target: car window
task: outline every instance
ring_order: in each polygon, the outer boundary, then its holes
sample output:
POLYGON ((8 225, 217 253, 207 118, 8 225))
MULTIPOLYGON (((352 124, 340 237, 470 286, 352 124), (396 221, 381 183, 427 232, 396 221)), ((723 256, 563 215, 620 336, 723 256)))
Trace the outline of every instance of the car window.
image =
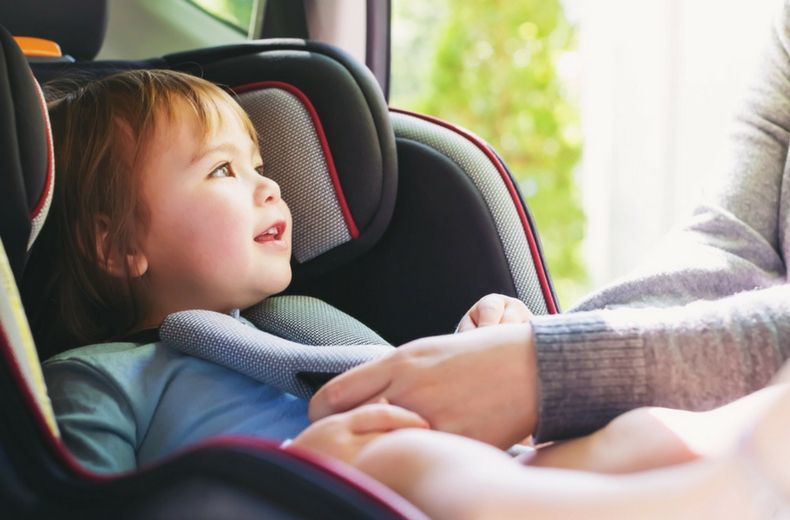
POLYGON ((584 292, 587 277, 581 249, 585 223, 579 191, 574 180, 574 171, 580 159, 582 142, 577 104, 572 81, 575 73, 576 29, 568 20, 559 0, 535 2, 509 2, 449 0, 426 2, 419 0, 393 0, 390 101, 393 106, 433 115, 469 129, 487 141, 499 152, 510 169, 536 220, 550 272, 561 302, 570 302, 584 292))
POLYGON ((254 4, 254 0, 187 0, 203 10, 217 19, 236 29, 245 34, 248 33, 253 14, 254 4))

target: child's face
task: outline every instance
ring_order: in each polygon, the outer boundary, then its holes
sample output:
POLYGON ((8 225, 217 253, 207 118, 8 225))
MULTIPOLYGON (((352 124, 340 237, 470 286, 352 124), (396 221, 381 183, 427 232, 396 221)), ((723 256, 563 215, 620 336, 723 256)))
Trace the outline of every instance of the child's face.
MULTIPOLYGON (((148 320, 158 322, 171 312, 193 308, 223 311, 246 307, 282 290, 290 283, 291 216, 275 182, 262 176, 262 160, 259 152, 236 113, 225 101, 218 101, 220 108, 220 126, 204 139, 199 125, 192 116, 160 117, 152 145, 143 160, 142 187, 150 215, 149 226, 140 247, 148 264, 141 303, 148 320)), ((173 111, 178 114, 189 113, 185 109, 173 111)))

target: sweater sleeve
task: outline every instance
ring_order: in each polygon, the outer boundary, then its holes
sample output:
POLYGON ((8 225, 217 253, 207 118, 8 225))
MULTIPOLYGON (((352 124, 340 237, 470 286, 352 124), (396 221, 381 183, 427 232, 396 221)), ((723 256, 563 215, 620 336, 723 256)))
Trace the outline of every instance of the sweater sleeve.
POLYGON ((569 437, 592 432, 623 411, 648 404, 693 409, 709 408, 737 398, 766 384, 790 353, 790 294, 783 252, 790 246, 787 225, 788 183, 782 183, 790 136, 790 27, 790 0, 784 0, 774 23, 762 64, 731 131, 727 165, 709 200, 698 208, 687 225, 669 238, 650 263, 636 273, 588 297, 566 315, 536 318, 534 324, 540 380, 540 416, 537 437, 542 440, 569 437))
POLYGON ((714 301, 702 300, 676 307, 607 310, 538 317, 533 323, 538 351, 540 382, 539 422, 536 437, 541 441, 582 435, 599 428, 621 413, 639 406, 651 405, 700 410, 721 405, 767 385, 790 354, 790 284, 744 292, 714 301))

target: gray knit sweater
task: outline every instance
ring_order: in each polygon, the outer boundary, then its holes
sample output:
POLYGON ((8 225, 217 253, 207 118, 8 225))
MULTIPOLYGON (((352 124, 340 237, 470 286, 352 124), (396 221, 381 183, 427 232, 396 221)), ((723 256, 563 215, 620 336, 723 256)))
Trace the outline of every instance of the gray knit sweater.
POLYGON ((786 0, 774 25, 761 66, 732 129, 726 170, 721 172, 711 200, 698 207, 685 227, 669 237, 653 265, 590 296, 565 315, 537 317, 534 322, 539 372, 539 422, 536 437, 542 441, 586 434, 602 426, 617 415, 638 406, 655 405, 700 410, 723 404, 766 385, 790 355, 790 288, 785 260, 790 252, 790 168, 786 166, 790 125, 790 0, 786 0))

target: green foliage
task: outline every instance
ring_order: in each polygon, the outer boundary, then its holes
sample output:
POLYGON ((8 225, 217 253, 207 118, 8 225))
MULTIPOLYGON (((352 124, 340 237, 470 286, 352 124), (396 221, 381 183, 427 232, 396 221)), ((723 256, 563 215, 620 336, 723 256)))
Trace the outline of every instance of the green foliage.
POLYGON ((427 14, 424 1, 396 0, 394 13, 393 104, 437 116, 469 129, 490 143, 501 155, 513 173, 537 223, 548 264, 561 300, 566 303, 580 294, 586 281, 581 252, 584 218, 573 174, 581 153, 580 133, 577 109, 569 100, 558 77, 558 65, 575 46, 574 30, 565 18, 559 0, 447 0, 427 14), (402 19, 410 33, 402 47, 398 47, 398 26, 402 19), (425 34, 418 34, 421 21, 423 30, 436 35, 433 41, 425 34))
POLYGON ((189 1, 223 22, 240 31, 246 35, 251 21, 253 6, 253 0, 187 0, 189 1))

